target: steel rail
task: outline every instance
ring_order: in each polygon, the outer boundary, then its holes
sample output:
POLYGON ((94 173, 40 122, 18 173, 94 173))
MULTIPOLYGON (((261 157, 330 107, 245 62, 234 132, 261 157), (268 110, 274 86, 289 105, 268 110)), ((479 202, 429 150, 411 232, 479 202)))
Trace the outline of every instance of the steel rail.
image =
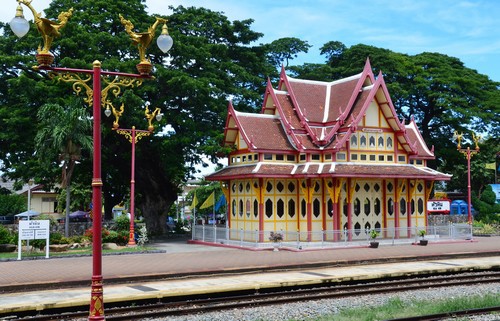
MULTIPOLYGON (((146 318, 164 317, 178 315, 184 315, 258 306, 274 305, 304 301, 338 298, 353 296, 420 290, 432 287, 447 287, 463 285, 476 285, 480 283, 500 283, 500 272, 484 272, 473 276, 469 274, 459 275, 434 276, 430 275, 424 278, 400 279, 394 280, 386 279, 382 280, 372 279, 359 284, 349 284, 349 282, 340 282, 332 283, 325 287, 302 288, 290 287, 278 291, 271 289, 261 289, 250 292, 246 290, 246 294, 236 293, 224 293, 225 297, 197 298, 185 298, 185 300, 176 302, 139 304, 131 301, 122 303, 130 306, 106 308, 106 320, 138 320, 146 318)), ((34 321, 57 320, 72 320, 85 317, 88 313, 87 311, 54 310, 43 311, 44 314, 23 317, 11 320, 29 320, 34 321)), ((76 310, 87 307, 75 307, 76 310)))

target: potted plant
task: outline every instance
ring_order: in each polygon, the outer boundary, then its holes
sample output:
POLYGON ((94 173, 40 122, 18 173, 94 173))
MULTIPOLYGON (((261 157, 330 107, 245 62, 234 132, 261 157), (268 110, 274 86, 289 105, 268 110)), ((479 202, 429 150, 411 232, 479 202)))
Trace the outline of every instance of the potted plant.
POLYGON ((378 248, 379 242, 375 240, 379 234, 379 232, 375 230, 371 230, 369 234, 370 236, 371 241, 370 242, 370 247, 373 248, 378 248))
POLYGON ((419 230, 418 234, 419 234, 420 238, 421 236, 420 242, 419 244, 423 246, 426 246, 428 244, 428 240, 425 239, 426 231, 427 230, 419 230))
POLYGON ((274 251, 278 251, 278 247, 281 243, 283 240, 283 234, 276 232, 273 231, 270 233, 269 240, 274 243, 274 251))

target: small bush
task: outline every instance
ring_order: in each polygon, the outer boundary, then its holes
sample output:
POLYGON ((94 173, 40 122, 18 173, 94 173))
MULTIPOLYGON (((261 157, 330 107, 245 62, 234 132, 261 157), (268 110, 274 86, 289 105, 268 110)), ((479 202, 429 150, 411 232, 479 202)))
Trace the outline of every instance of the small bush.
POLYGON ((3 226, 0 225, 0 244, 16 244, 12 241, 14 241, 14 238, 12 234, 8 229, 3 226))
POLYGON ((65 237, 62 233, 58 232, 52 232, 50 235, 50 244, 70 244, 75 243, 72 238, 65 237))
POLYGON ((103 243, 115 243, 118 245, 122 245, 122 246, 127 244, 129 239, 129 231, 125 231, 121 230, 123 231, 109 231, 109 233, 104 237, 103 235, 103 243))
POLYGON ((127 230, 127 232, 130 228, 130 219, 126 216, 128 215, 119 215, 115 220, 114 229, 117 231, 127 230))
MULTIPOLYGON (((86 230, 83 237, 87 239, 92 242, 93 238, 93 230, 94 229, 90 228, 86 230)), ((103 227, 101 232, 102 238, 103 241, 109 234, 111 232, 104 228, 103 227)))

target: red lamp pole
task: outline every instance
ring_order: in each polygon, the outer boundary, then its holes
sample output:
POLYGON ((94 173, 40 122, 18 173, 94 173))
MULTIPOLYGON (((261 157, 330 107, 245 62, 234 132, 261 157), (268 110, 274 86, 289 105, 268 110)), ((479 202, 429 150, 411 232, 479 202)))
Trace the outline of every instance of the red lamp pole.
POLYGON ((152 78, 148 75, 132 74, 116 72, 102 71, 100 61, 94 61, 92 70, 82 69, 52 67, 50 66, 39 66, 38 69, 43 70, 50 70, 58 73, 58 79, 67 82, 74 83, 74 88, 79 87, 83 87, 87 92, 87 97, 92 97, 93 121, 93 142, 94 146, 93 153, 92 204, 92 265, 91 296, 89 314, 89 320, 104 320, 103 276, 102 275, 102 189, 101 166, 101 105, 111 104, 107 99, 107 94, 110 88, 116 89, 133 86, 136 82, 142 83, 142 79, 152 78), (87 83, 88 79, 83 79, 74 75, 81 74, 92 74, 92 89, 87 83), (106 88, 102 89, 101 78, 104 76, 114 76, 115 80, 107 82, 106 88), (123 83, 115 81, 119 78, 128 78, 129 82, 123 83))
MULTIPOLYGON (((55 36, 52 32, 55 24, 58 29, 64 27, 72 14, 73 8, 59 15, 59 23, 45 19, 41 19, 39 14, 31 4, 32 0, 17 0, 18 4, 15 18, 11 20, 10 25, 12 30, 18 37, 22 37, 28 33, 30 24, 23 16, 22 4, 28 7, 32 12, 39 31, 42 36, 44 45, 38 49, 36 57, 38 62, 37 70, 48 70, 56 72, 55 76, 49 73, 49 77, 73 84, 74 91, 78 94, 84 89, 88 97, 84 101, 93 107, 93 176, 92 180, 93 244, 92 258, 93 262, 91 297, 89 316, 89 320, 104 320, 104 312, 102 279, 102 190, 101 167, 101 130, 100 126, 101 116, 100 107, 112 108, 112 102, 106 98, 110 89, 115 97, 121 92, 121 88, 131 87, 142 84, 142 78, 151 78, 150 74, 153 67, 146 57, 146 51, 159 23, 163 23, 162 32, 157 41, 158 47, 165 53, 172 47, 173 41, 169 35, 165 19, 156 17, 156 21, 148 30, 148 34, 151 38, 142 38, 142 34, 138 34, 126 28, 127 32, 133 41, 137 43, 140 49, 139 54, 141 60, 137 67, 140 74, 131 74, 102 71, 100 61, 94 61, 92 70, 50 67, 55 57, 50 51, 51 42, 55 36), (114 80, 104 80, 106 87, 102 89, 101 76, 114 76, 114 80), (92 75, 85 79, 80 78, 80 73, 92 75), (92 89, 89 84, 92 78, 92 89)), ((129 21, 120 16, 121 23, 126 27, 132 25, 129 21)))
POLYGON ((130 186, 131 184, 130 191, 130 208, 131 206, 130 215, 130 228, 129 239, 128 246, 136 246, 135 237, 135 229, 134 225, 135 215, 135 153, 136 135, 135 126, 133 126, 131 132, 132 132, 131 151, 131 177, 130 186))
POLYGON ((91 290, 91 297, 89 313, 89 320, 104 320, 104 310, 102 266, 102 190, 101 167, 101 109, 101 63, 96 60, 93 64, 93 86, 94 90, 93 97, 93 141, 94 145, 93 152, 93 169, 92 190, 93 194, 92 201, 92 217, 93 221, 92 228, 92 254, 93 262, 91 290))
POLYGON ((467 159, 468 177, 468 183, 467 187, 468 191, 468 223, 470 224, 472 223, 471 206, 471 169, 470 164, 471 154, 470 147, 467 147, 466 153, 465 154, 467 159))
POLYGON ((136 130, 134 125, 131 129, 124 129, 120 128, 116 129, 117 133, 123 135, 130 141, 132 146, 131 155, 131 169, 130 192, 130 228, 128 246, 136 246, 135 237, 135 229, 134 225, 135 215, 135 145, 142 137, 151 135, 151 131, 147 130, 136 130))
POLYGON ((455 131, 454 136, 457 140, 457 150, 465 156, 467 160, 467 181, 468 203, 468 224, 472 224, 472 217, 471 208, 472 210, 471 201, 471 166, 470 162, 472 156, 478 153, 480 149, 478 144, 481 137, 473 133, 472 132, 472 137, 475 144, 475 149, 471 151, 470 147, 465 148, 461 148, 462 135, 455 131))

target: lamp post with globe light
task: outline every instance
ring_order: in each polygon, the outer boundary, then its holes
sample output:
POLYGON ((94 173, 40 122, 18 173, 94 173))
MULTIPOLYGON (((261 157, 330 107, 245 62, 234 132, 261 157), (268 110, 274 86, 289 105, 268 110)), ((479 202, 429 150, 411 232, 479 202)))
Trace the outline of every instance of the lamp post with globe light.
POLYGON ((455 131, 453 136, 457 141, 457 150, 465 156, 467 160, 467 175, 468 179, 467 181, 468 203, 468 224, 472 224, 472 217, 471 208, 472 210, 471 201, 471 166, 470 161, 472 156, 478 153, 480 149, 478 145, 481 135, 476 135, 473 131, 472 136, 475 145, 475 149, 471 150, 469 146, 466 148, 462 148, 461 144, 463 136, 463 134, 455 131))
POLYGON ((102 189, 101 166, 101 106, 106 109, 113 106, 108 94, 110 90, 116 98, 120 93, 122 88, 131 88, 141 85, 144 79, 151 79, 150 73, 152 69, 152 65, 145 55, 146 50, 154 38, 156 25, 163 23, 162 33, 157 40, 157 46, 165 53, 172 47, 173 41, 168 32, 165 19, 156 17, 156 22, 145 33, 137 33, 133 31, 134 25, 120 15, 120 20, 131 39, 139 48, 140 63, 136 66, 140 74, 134 74, 106 71, 102 70, 100 61, 93 61, 93 69, 82 69, 53 67, 54 55, 49 51, 54 38, 60 37, 60 31, 66 24, 72 15, 73 9, 60 13, 58 17, 59 23, 42 17, 31 5, 32 0, 17 0, 18 4, 15 16, 10 23, 11 29, 16 36, 22 37, 28 33, 31 24, 24 18, 22 5, 28 7, 33 14, 35 23, 43 41, 43 45, 38 48, 36 56, 38 64, 35 69, 40 71, 47 70, 50 78, 73 84, 73 89, 77 95, 83 90, 86 94, 85 102, 92 107, 93 119, 93 176, 91 185, 93 194, 92 199, 93 218, 92 233, 92 263, 91 296, 89 314, 89 320, 104 320, 104 308, 102 266, 102 235, 102 189), (89 76, 82 78, 81 74, 89 76))
POLYGON ((138 130, 133 125, 131 129, 119 128, 119 119, 123 113, 124 109, 123 103, 118 111, 112 105, 110 110, 108 107, 105 111, 105 116, 110 117, 112 113, 115 118, 113 125, 113 129, 119 134, 124 136, 130 142, 132 147, 131 154, 131 169, 130 192, 130 225, 128 246, 136 246, 135 237, 135 229, 134 225, 135 215, 135 144, 142 138, 148 136, 153 132, 154 128, 152 124, 153 118, 161 122, 162 116, 159 108, 157 108, 152 112, 149 111, 148 104, 146 105, 145 114, 149 124, 148 130, 138 130))

